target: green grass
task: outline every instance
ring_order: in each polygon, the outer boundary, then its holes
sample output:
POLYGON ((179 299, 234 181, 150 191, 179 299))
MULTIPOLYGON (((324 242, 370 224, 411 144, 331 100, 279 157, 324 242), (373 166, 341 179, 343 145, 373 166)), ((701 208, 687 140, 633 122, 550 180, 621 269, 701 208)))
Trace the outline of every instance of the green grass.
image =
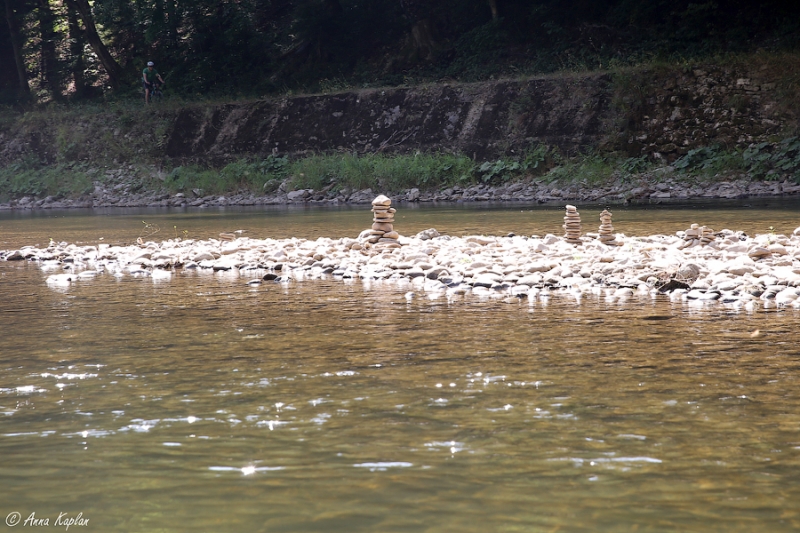
POLYGON ((358 190, 370 188, 387 192, 395 192, 412 188, 430 190, 452 186, 466 186, 477 183, 498 184, 528 176, 532 173, 544 171, 545 148, 538 148, 520 158, 499 159, 495 161, 476 163, 464 155, 442 153, 428 154, 347 154, 313 155, 290 161, 285 157, 272 156, 259 160, 242 159, 219 168, 195 166, 181 166, 172 170, 164 181, 164 186, 173 192, 201 189, 207 194, 247 191, 257 194, 274 192, 287 177, 288 190, 311 189, 318 191, 358 190))
POLYGON ((220 194, 228 192, 248 191, 256 194, 274 192, 287 177, 287 190, 311 189, 317 191, 361 190, 369 188, 384 192, 396 192, 409 189, 434 190, 455 186, 464 187, 476 184, 499 185, 510 182, 538 178, 545 181, 588 186, 599 186, 619 178, 645 172, 657 165, 645 158, 625 158, 612 154, 591 153, 565 157, 556 150, 539 145, 534 145, 520 156, 476 162, 464 155, 443 153, 425 154, 349 154, 313 155, 290 161, 285 157, 272 156, 263 160, 240 160, 218 169, 189 166, 177 167, 167 177, 163 185, 173 191, 186 191, 197 188, 208 194, 220 194))
MULTIPOLYGON (((566 157, 556 150, 534 144, 529 150, 519 156, 476 162, 464 155, 442 153, 426 154, 348 154, 314 155, 291 161, 285 156, 270 156, 264 159, 241 159, 217 169, 195 165, 180 166, 169 171, 163 181, 152 179, 143 184, 145 189, 184 192, 200 189, 203 194, 224 194, 250 192, 256 195, 275 192, 283 182, 287 190, 310 189, 317 191, 361 190, 369 188, 388 193, 414 188, 433 190, 456 186, 464 187, 480 183, 494 185, 536 178, 545 182, 588 187, 600 187, 619 180, 628 181, 644 175, 663 164, 650 160, 644 156, 632 158, 613 153, 593 152, 566 157)), ((745 175, 752 179, 776 180, 788 177, 800 183, 800 137, 790 137, 773 143, 764 142, 745 149, 726 150, 716 146, 696 147, 672 162, 673 176, 677 180, 703 181, 745 175)), ((0 201, 26 196, 43 197, 48 196, 75 197, 92 191, 93 181, 105 181, 105 177, 86 163, 63 162, 47 165, 37 159, 29 158, 0 169, 0 201)))
POLYGON ((292 188, 297 189, 311 188, 319 191, 327 187, 359 189, 374 188, 386 191, 395 191, 411 188, 427 189, 444 186, 471 183, 474 179, 474 165, 471 159, 463 155, 443 154, 427 154, 417 153, 412 155, 397 155, 367 154, 359 156, 350 154, 329 156, 317 155, 301 159, 291 164, 290 170, 292 188))
POLYGON ((219 169, 209 168, 198 166, 181 166, 173 169, 164 180, 164 186, 173 192, 200 189, 206 194, 220 194, 232 192, 249 191, 254 193, 271 192, 275 190, 288 173, 288 157, 269 156, 265 159, 254 161, 243 159, 226 165, 219 169))
POLYGON ((72 164, 43 165, 37 160, 29 158, 23 161, 0 168, 0 201, 7 201, 13 198, 28 196, 43 198, 47 196, 62 197, 76 197, 92 191, 93 187, 92 181, 85 166, 72 164))
POLYGON ((581 184, 589 186, 598 186, 611 181, 615 171, 620 167, 620 163, 615 157, 590 154, 580 157, 575 157, 564 161, 545 176, 548 181, 581 184))
POLYGON ((255 160, 242 159, 217 169, 198 166, 183 166, 175 168, 167 176, 163 185, 172 191, 186 191, 200 188, 207 194, 221 194, 227 192, 249 191, 256 194, 274 192, 287 177, 289 189, 340 190, 346 188, 353 190, 373 188, 389 192, 416 187, 426 189, 459 184, 463 185, 475 182, 475 166, 471 159, 463 155, 418 153, 413 155, 397 155, 367 154, 359 156, 350 154, 314 155, 291 161, 286 157, 271 156, 265 159, 255 160))

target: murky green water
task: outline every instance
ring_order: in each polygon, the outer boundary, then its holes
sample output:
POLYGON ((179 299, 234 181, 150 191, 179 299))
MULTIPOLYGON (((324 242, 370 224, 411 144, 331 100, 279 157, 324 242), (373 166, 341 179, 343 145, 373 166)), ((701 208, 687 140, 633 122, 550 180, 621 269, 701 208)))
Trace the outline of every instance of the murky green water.
MULTIPOLYGON (((89 520, 68 530, 113 532, 498 531, 798 531, 800 522, 800 312, 774 308, 741 315, 717 307, 695 308, 648 297, 620 305, 585 297, 580 305, 558 296, 532 306, 480 300, 404 299, 408 286, 327 279, 249 288, 230 273, 180 273, 168 281, 108 275, 58 291, 44 285, 45 274, 32 264, 0 263, 0 529, 7 517, 47 519, 52 528, 60 513, 89 520)), ((144 220, 168 234, 174 225, 198 238, 243 228, 260 237, 353 235, 370 224, 368 210, 210 212, 179 214, 148 212, 88 217, 76 214, 0 218, 0 247, 54 240, 134 241, 144 220)), ((561 210, 514 209, 486 211, 409 209, 394 225, 406 235, 432 226, 453 233, 559 233, 561 210)), ((631 223, 631 234, 683 229, 691 222, 756 232, 764 224, 788 233, 800 223, 791 205, 767 209, 730 208, 742 222, 725 224, 726 212, 615 210, 615 227, 631 223)))

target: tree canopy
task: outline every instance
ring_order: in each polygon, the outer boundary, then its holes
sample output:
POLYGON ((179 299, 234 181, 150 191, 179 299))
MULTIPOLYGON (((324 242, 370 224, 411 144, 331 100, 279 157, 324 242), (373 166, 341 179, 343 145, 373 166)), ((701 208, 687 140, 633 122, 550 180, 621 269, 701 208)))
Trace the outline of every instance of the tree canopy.
POLYGON ((497 76, 607 67, 660 58, 690 58, 724 52, 738 52, 761 48, 795 49, 800 43, 800 2, 785 0, 744 1, 740 0, 441 0, 434 2, 419 0, 2 0, 4 21, 0 26, 0 104, 87 98, 110 94, 135 94, 146 62, 152 60, 174 90, 184 95, 247 96, 281 93, 290 90, 314 91, 444 80, 473 81, 497 76))

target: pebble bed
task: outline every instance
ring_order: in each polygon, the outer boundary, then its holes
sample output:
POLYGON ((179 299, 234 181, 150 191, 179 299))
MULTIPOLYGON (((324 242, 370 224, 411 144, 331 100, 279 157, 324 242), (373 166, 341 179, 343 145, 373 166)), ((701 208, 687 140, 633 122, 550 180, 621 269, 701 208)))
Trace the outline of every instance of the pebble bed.
POLYGON ((431 228, 411 237, 399 236, 396 244, 370 243, 370 229, 356 238, 280 239, 255 239, 239 234, 221 234, 219 239, 200 240, 176 239, 123 246, 104 244, 86 246, 53 242, 44 248, 31 247, 0 251, 0 261, 35 261, 47 276, 46 283, 54 288, 89 282, 99 276, 138 277, 165 282, 184 271, 224 272, 241 277, 242 285, 287 284, 322 278, 393 283, 409 288, 405 298, 496 298, 509 303, 529 302, 560 295, 578 299, 589 294, 603 296, 609 301, 623 301, 632 297, 665 295, 673 300, 731 306, 748 310, 771 306, 800 309, 800 226, 791 235, 763 234, 752 236, 726 229, 717 232, 697 227, 671 235, 629 236, 618 233, 612 247, 602 243, 594 233, 582 235, 578 244, 571 244, 562 236, 447 236, 431 228))

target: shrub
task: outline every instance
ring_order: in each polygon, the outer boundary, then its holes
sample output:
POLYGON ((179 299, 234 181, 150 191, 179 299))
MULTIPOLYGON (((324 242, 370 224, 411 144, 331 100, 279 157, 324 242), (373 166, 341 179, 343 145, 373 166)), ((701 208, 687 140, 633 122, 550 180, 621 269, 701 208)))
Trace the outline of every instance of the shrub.
POLYGON ((800 139, 796 137, 790 137, 778 142, 773 143, 767 142, 753 144, 743 150, 724 150, 717 146, 699 147, 691 150, 674 162, 672 166, 680 172, 688 174, 712 176, 721 173, 736 171, 745 171, 752 179, 780 179, 785 176, 792 176, 796 181, 800 181, 800 139))

